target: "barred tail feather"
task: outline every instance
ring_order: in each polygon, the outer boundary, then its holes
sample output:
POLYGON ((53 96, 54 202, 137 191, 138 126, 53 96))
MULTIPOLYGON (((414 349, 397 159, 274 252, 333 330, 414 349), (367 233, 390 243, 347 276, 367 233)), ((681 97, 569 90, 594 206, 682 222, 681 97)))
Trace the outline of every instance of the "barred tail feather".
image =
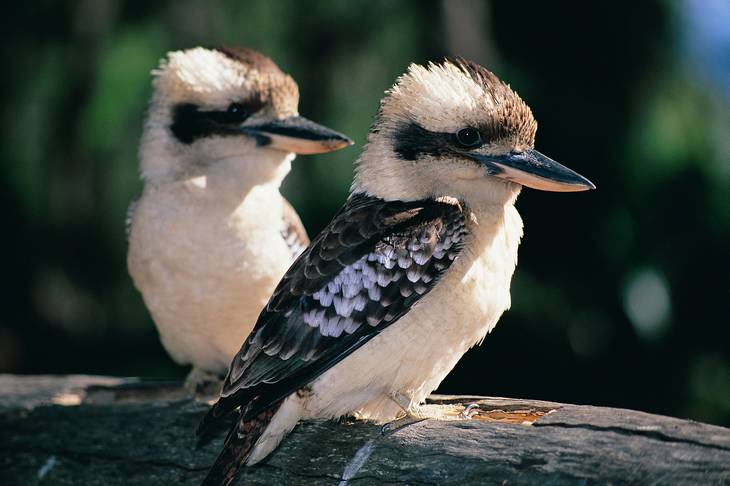
POLYGON ((281 401, 262 411, 253 418, 247 421, 243 421, 243 413, 239 413, 239 418, 227 437, 222 451, 200 486, 226 486, 232 483, 236 477, 238 470, 244 465, 251 454, 258 440, 265 431, 272 419, 279 409, 282 403, 281 401))
POLYGON ((239 404, 246 403, 251 400, 243 393, 239 392, 229 397, 221 397, 208 411, 200 423, 196 433, 198 438, 197 447, 202 447, 219 434, 223 430, 227 429, 232 430, 233 424, 238 422, 241 417, 237 418, 233 416, 239 404))

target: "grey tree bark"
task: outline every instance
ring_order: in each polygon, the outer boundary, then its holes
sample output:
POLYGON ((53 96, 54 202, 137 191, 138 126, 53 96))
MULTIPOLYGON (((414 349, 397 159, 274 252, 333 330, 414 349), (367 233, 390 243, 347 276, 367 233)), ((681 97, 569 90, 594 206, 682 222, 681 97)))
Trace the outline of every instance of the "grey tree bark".
MULTIPOLYGON (((337 485, 402 484, 730 484, 730 429, 700 423, 627 410, 502 398, 433 396, 428 406, 455 417, 469 403, 475 403, 477 415, 470 420, 427 420, 384 434, 379 425, 362 422, 311 422, 300 424, 265 463, 245 470, 237 484, 337 485)), ((211 443, 196 450, 194 431, 208 404, 188 397, 178 383, 142 383, 137 380, 87 376, 22 376, 0 375, 0 485, 50 485, 87 484, 91 485, 198 484, 221 447, 224 431, 211 443)))

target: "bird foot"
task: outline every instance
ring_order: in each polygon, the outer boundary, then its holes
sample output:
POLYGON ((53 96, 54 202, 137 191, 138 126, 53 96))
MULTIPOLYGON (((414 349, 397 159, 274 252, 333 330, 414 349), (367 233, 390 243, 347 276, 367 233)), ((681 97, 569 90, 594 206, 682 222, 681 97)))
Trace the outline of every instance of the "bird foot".
POLYGON ((193 368, 185 380, 184 387, 189 394, 195 396, 201 397, 216 396, 220 391, 222 383, 222 377, 217 374, 205 371, 197 368, 193 368))
POLYGON ((383 435, 392 433, 404 427, 418 423, 422 421, 431 419, 436 420, 470 420, 479 413, 479 405, 476 403, 472 403, 465 406, 459 413, 452 410, 444 410, 439 407, 423 406, 415 407, 411 406, 409 410, 404 410, 404 415, 382 426, 381 431, 383 435))

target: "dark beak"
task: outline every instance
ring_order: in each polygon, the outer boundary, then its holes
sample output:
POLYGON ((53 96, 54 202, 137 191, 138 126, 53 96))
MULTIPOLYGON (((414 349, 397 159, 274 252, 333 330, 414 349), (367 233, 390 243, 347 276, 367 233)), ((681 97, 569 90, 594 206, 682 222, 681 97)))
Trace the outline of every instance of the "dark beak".
POLYGON ((300 154, 314 154, 334 151, 353 144, 350 138, 340 133, 300 116, 291 116, 286 118, 256 125, 242 126, 241 130, 255 137, 259 146, 268 146, 278 150, 300 154))
POLYGON ((535 150, 531 149, 523 152, 494 156, 471 153, 467 155, 483 164, 487 169, 490 175, 502 178, 537 190, 560 192, 574 192, 595 189, 595 185, 586 178, 535 150))

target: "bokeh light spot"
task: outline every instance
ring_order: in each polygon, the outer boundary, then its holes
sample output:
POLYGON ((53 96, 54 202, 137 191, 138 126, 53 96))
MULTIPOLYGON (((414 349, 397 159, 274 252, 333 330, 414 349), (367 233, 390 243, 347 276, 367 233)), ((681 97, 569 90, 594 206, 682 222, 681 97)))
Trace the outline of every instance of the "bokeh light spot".
POLYGON ((668 329, 670 325, 671 305, 669 287, 665 278, 655 270, 650 268, 645 268, 636 272, 628 281, 624 289, 623 298, 624 309, 638 335, 644 340, 654 340, 662 336, 668 329))

